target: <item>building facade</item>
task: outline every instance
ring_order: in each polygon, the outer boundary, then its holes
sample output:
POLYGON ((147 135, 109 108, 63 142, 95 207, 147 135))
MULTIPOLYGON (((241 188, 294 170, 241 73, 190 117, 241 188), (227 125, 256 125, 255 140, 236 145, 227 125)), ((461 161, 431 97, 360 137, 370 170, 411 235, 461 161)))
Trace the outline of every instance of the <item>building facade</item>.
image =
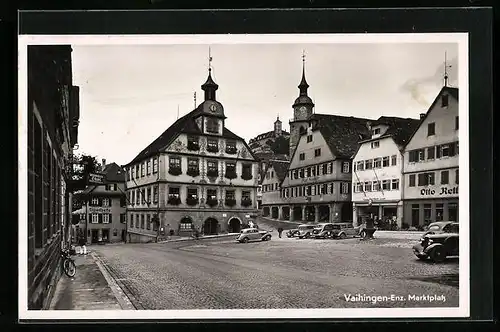
POLYGON ((369 138, 368 120, 359 118, 320 114, 313 113, 314 105, 307 91, 309 86, 305 77, 305 70, 303 65, 302 77, 299 87, 299 96, 292 105, 294 112, 294 117, 290 122, 290 163, 280 188, 281 202, 273 198, 270 208, 270 215, 291 221, 316 222, 324 221, 333 222, 348 221, 352 219, 351 189, 352 173, 351 160, 357 149, 357 144, 360 139, 369 138))
POLYGON ((28 46, 28 104, 27 114, 28 196, 28 237, 27 241, 28 275, 28 309, 33 310, 47 308, 60 275, 60 246, 69 244, 69 233, 71 221, 71 197, 70 188, 73 148, 77 144, 79 117, 79 88, 72 85, 72 71, 71 46, 28 46))
POLYGON ((103 159, 102 170, 105 180, 104 184, 100 185, 89 185, 82 193, 85 203, 84 207, 79 211, 80 217, 77 233, 83 232, 86 237, 86 242, 90 244, 101 243, 108 243, 121 242, 126 240, 126 205, 125 182, 125 172, 117 163, 106 164, 103 159))
POLYGON ((371 135, 370 139, 359 142, 358 150, 353 159, 352 187, 353 215, 354 226, 363 223, 365 218, 372 218, 382 220, 396 220, 400 228, 403 221, 403 202, 402 198, 403 186, 402 172, 403 168, 403 148, 409 138, 416 129, 420 121, 416 119, 406 119, 384 116, 370 124, 371 135))
POLYGON ((287 160, 269 160, 266 164, 262 177, 262 216, 269 217, 276 219, 283 219, 288 220, 290 216, 289 215, 290 209, 283 209, 283 201, 281 193, 281 186, 289 167, 290 162, 287 160))
POLYGON ((403 193, 405 222, 410 226, 418 227, 436 221, 458 221, 459 191, 459 156, 458 151, 459 129, 458 96, 458 88, 444 86, 441 90, 423 118, 418 128, 410 139, 405 148, 403 168, 404 180, 404 189, 403 193))
POLYGON ((239 232, 250 220, 251 216, 257 212, 257 179, 258 175, 257 162, 245 141, 225 127, 225 117, 223 105, 215 99, 218 86, 213 80, 209 71, 208 80, 201 86, 205 93, 205 100, 197 108, 178 120, 127 165, 127 196, 130 203, 127 210, 128 230, 130 241, 150 241, 166 235, 189 235, 197 228, 205 235, 229 232, 239 232))

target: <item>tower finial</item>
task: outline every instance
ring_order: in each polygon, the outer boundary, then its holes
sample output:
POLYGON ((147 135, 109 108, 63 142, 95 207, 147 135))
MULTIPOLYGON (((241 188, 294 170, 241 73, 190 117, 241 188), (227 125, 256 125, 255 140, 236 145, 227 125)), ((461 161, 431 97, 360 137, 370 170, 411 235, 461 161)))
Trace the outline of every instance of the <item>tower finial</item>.
POLYGON ((211 65, 212 59, 211 52, 211 48, 209 45, 209 51, 208 49, 209 54, 208 61, 208 69, 210 73, 211 71, 211 65))
POLYGON ((444 69, 444 85, 445 87, 448 86, 448 73, 447 69, 452 67, 451 65, 447 65, 447 54, 445 50, 445 54, 444 69))

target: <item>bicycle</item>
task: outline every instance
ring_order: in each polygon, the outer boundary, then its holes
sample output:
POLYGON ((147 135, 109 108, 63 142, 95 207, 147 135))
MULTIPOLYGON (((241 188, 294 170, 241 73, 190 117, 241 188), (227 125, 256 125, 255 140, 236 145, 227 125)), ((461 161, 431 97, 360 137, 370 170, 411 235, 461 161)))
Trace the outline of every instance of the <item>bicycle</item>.
POLYGON ((61 249, 61 262, 62 268, 64 272, 67 276, 71 278, 75 276, 76 272, 76 266, 74 261, 71 257, 68 249, 61 249))

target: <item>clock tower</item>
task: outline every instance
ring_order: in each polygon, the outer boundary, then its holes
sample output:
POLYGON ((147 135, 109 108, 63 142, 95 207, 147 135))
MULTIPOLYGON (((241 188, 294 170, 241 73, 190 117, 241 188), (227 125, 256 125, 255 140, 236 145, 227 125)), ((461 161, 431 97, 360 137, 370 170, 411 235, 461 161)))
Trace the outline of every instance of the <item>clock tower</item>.
POLYGON ((300 136, 307 131, 309 119, 313 113, 314 103, 308 95, 307 91, 309 87, 305 77, 305 54, 303 54, 302 59, 303 65, 302 78, 300 83, 298 87, 299 89, 299 95, 292 106, 294 111, 294 116, 290 123, 290 159, 300 139, 300 136))

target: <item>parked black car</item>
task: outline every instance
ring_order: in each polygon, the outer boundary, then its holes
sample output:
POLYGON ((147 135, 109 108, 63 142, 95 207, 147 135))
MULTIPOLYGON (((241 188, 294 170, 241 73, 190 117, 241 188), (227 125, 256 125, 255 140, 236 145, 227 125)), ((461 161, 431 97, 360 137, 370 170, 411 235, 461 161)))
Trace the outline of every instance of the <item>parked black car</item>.
POLYGON ((421 260, 425 260, 429 258, 435 262, 440 262, 444 261, 447 257, 452 256, 459 256, 459 235, 457 230, 457 233, 450 233, 428 234, 423 236, 418 243, 413 246, 413 251, 416 256, 421 260))

